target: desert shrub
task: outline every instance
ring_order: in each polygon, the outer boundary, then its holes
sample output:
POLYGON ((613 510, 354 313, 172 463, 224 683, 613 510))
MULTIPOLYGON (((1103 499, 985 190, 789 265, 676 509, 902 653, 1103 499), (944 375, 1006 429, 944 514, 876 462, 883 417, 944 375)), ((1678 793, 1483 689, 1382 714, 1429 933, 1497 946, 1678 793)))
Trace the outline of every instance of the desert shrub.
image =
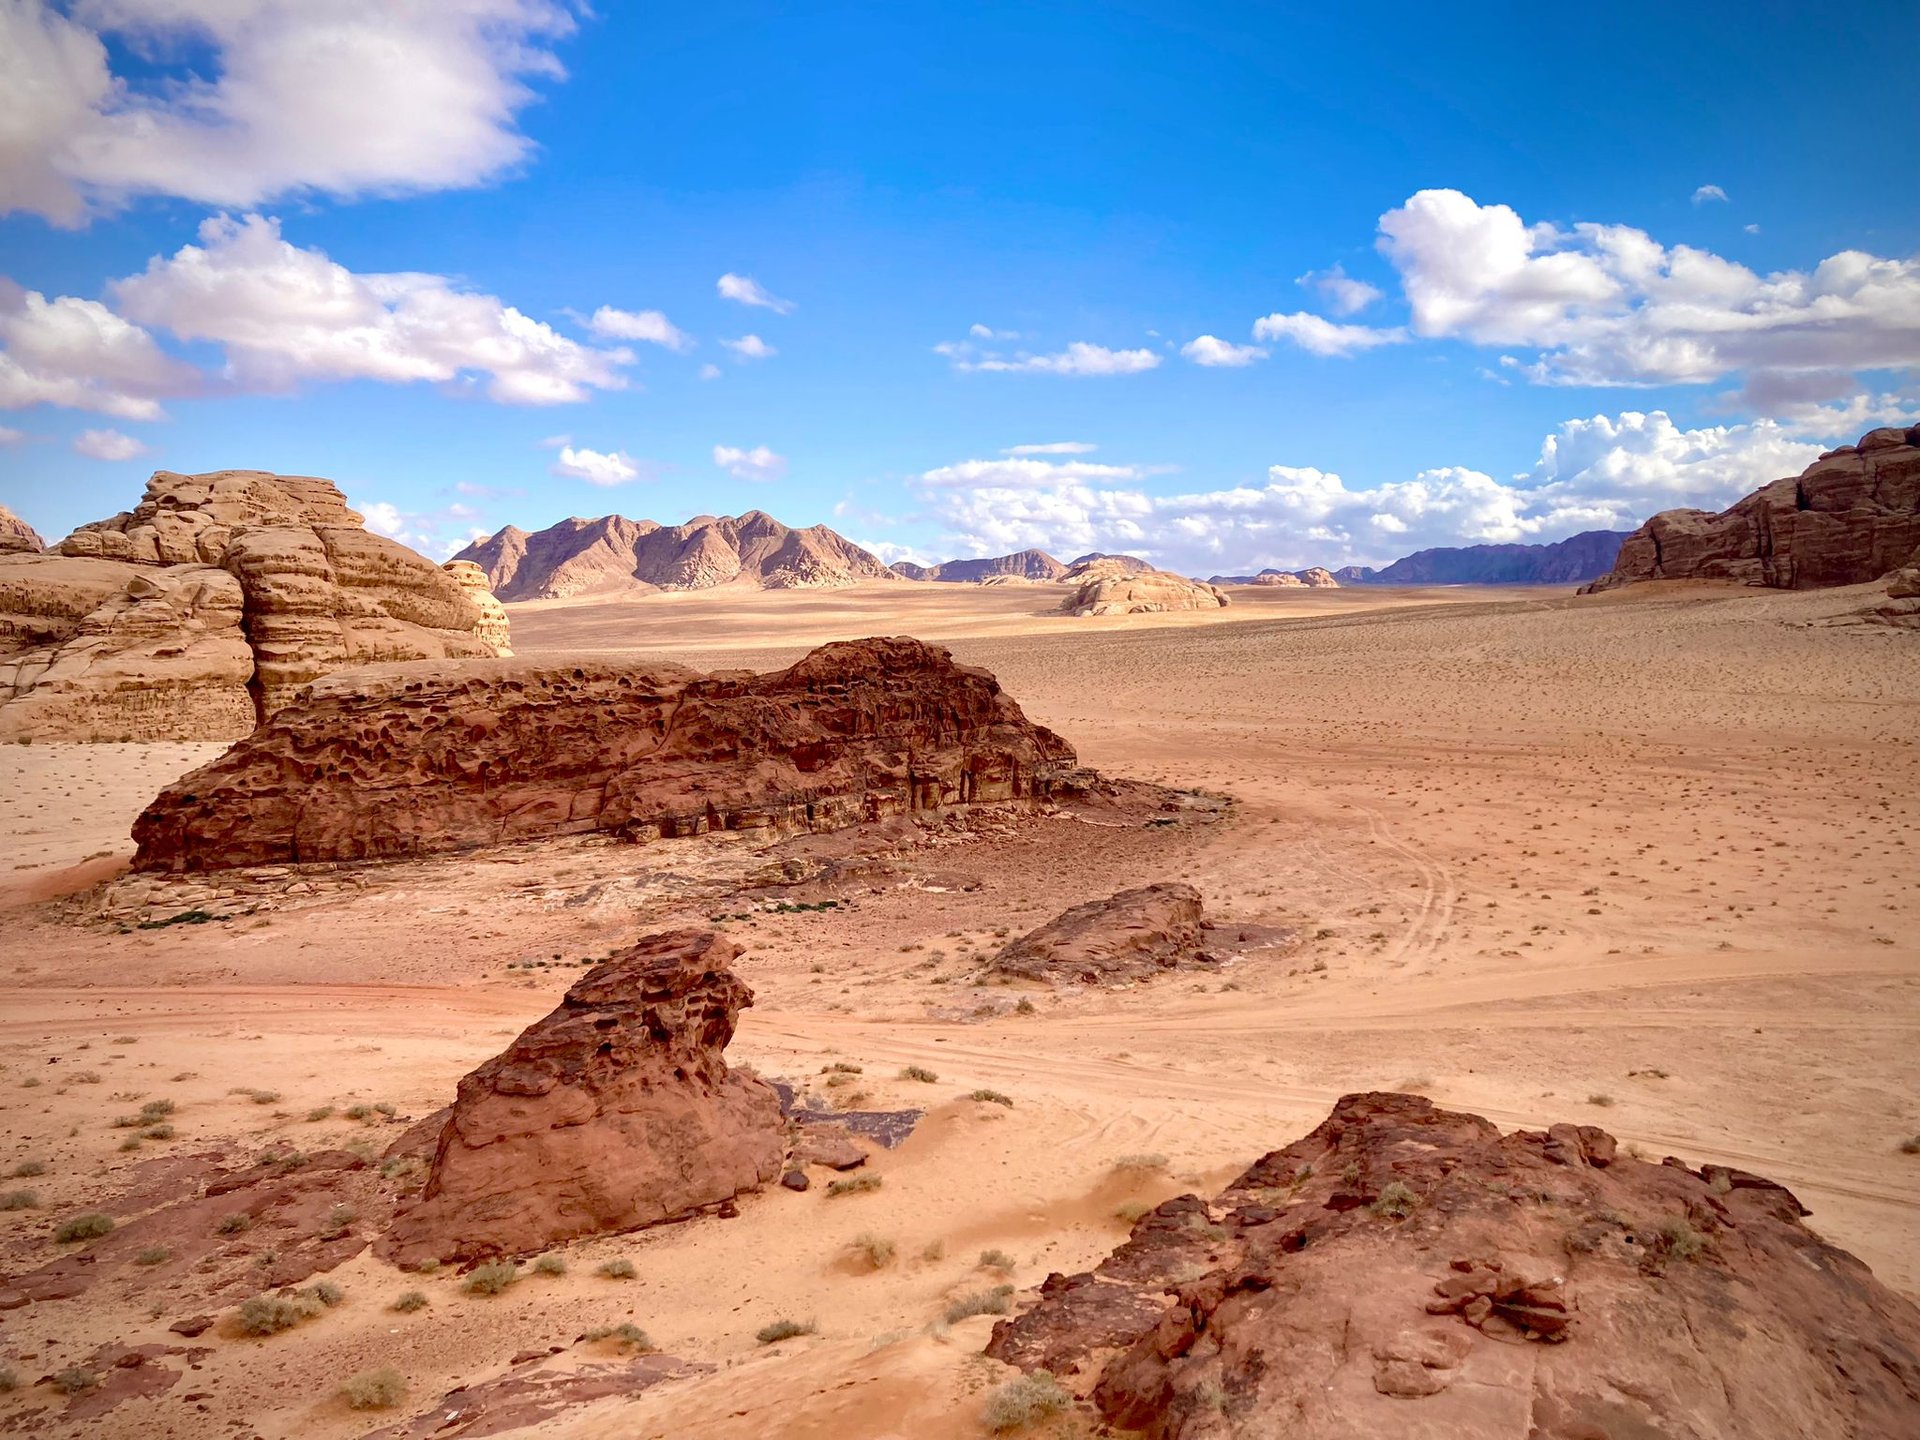
POLYGON ((1414 1191, 1402 1182, 1395 1180, 1385 1186, 1370 1207, 1373 1213, 1384 1218, 1400 1219, 1410 1215, 1419 1205, 1419 1198, 1414 1191))
POLYGON ((879 1190, 882 1186, 882 1179, 878 1174, 861 1173, 856 1175, 833 1180, 828 1185, 825 1193, 830 1198, 879 1190))
POLYGON ((1163 1172, 1169 1168, 1169 1158, 1163 1154, 1153 1153, 1137 1153, 1119 1156, 1114 1162, 1113 1169, 1124 1174, 1139 1175, 1163 1172))
POLYGON ((282 1098, 279 1092, 257 1088, 241 1087, 228 1092, 243 1096, 252 1103, 259 1105, 266 1105, 276 1103, 282 1098))
POLYGON ((988 1269, 1003 1273, 1011 1272, 1015 1267, 1015 1259, 1002 1250, 996 1248, 982 1251, 978 1262, 979 1268, 988 1269))
POLYGON ((165 1141, 175 1138, 177 1133, 175 1127, 169 1122, 148 1127, 141 1132, 141 1138, 154 1140, 165 1141))
POLYGON ((430 1257, 416 1263, 414 1269, 417 1274, 430 1275, 436 1273, 441 1267, 442 1262, 436 1258, 430 1257))
POLYGON ((623 1348, 651 1352, 656 1348, 645 1330, 629 1322, 614 1327, 597 1327, 586 1332, 583 1338, 589 1342, 610 1341, 623 1348))
POLYGON ((567 1272, 567 1264, 565 1258, 557 1253, 546 1253, 538 1257, 533 1266, 536 1273, 547 1276, 564 1276, 567 1272))
POLYGON ((1072 1406, 1072 1397, 1051 1374, 1045 1371, 1037 1371, 1006 1383, 991 1393, 982 1412, 982 1421, 993 1434, 1008 1434, 1027 1429, 1040 1422, 1065 1413, 1072 1406))
POLYGON ((16 1189, 0 1197, 0 1211, 16 1211, 37 1208, 39 1204, 38 1193, 30 1189, 16 1189))
POLYGON ((923 1262, 936 1262, 944 1258, 944 1242, 937 1238, 927 1243, 921 1252, 920 1257, 923 1262))
POLYGON ((902 1069, 900 1073, 900 1079, 915 1081, 922 1083, 935 1083, 939 1080, 937 1073, 924 1067, 913 1064, 902 1069))
POLYGON ((1587 1104, 1598 1107, 1610 1107, 1616 1104, 1612 1096, 1602 1093, 1594 1093, 1587 1096, 1587 1104))
MULTIPOLYGON (((1898 1148, 1902 1153, 1911 1155, 1920 1154, 1920 1135, 1916 1135, 1901 1142, 1898 1148)), ((15 1174, 26 1173, 17 1168, 15 1174)))
POLYGON ((1130 1225, 1135 1224, 1155 1207, 1141 1201, 1127 1201, 1118 1206, 1114 1212, 1116 1218, 1130 1225))
POLYGON ((517 1266, 509 1261, 494 1261, 477 1266, 467 1277, 464 1288, 468 1294, 491 1296, 500 1294, 517 1282, 521 1277, 517 1266))
POLYGON ((308 1287, 304 1293, 310 1294, 328 1308, 338 1305, 344 1298, 344 1288, 332 1281, 322 1280, 308 1287))
POLYGON ((241 1305, 236 1318, 238 1328, 245 1335, 263 1337, 280 1333, 318 1315, 340 1302, 345 1294, 339 1286, 328 1282, 321 1283, 290 1293, 255 1295, 241 1305))
POLYGON ((407 1381, 398 1370, 391 1367, 382 1367, 353 1376, 341 1386, 340 1394, 350 1408, 357 1410, 387 1409, 397 1404, 405 1397, 408 1387, 407 1381))
POLYGON ((34 1178, 44 1175, 48 1169, 45 1163, 37 1160, 21 1161, 13 1167, 11 1174, 13 1178, 34 1178))
POLYGON ((85 1393, 97 1387, 100 1382, 97 1372, 75 1365, 62 1370, 51 1376, 50 1382, 54 1389, 64 1395, 73 1396, 85 1393))
POLYGON ((54 1232, 54 1239, 60 1243, 71 1243, 98 1238, 110 1233, 115 1226, 112 1218, 104 1214, 93 1212, 71 1217, 59 1223, 54 1232))
POLYGON ((978 1102, 998 1104, 1010 1108, 1014 1105, 1011 1098, 1002 1092, 992 1089, 982 1088, 971 1092, 969 1098, 978 1102))
POLYGON ((0 1393, 9 1393, 17 1389, 19 1383, 17 1373, 10 1367, 0 1365, 0 1393))
POLYGON ((849 1248, 872 1269, 879 1270, 891 1264, 895 1258, 897 1248, 894 1239, 871 1232, 863 1232, 849 1241, 849 1248))
POLYGON ((141 1146, 140 1136, 127 1136, 118 1147, 122 1152, 136 1150, 141 1146))
POLYGON ((216 1233, 223 1235, 230 1235, 242 1233, 251 1228, 253 1222, 251 1216, 244 1212, 231 1212, 221 1217, 215 1226, 216 1233))
POLYGON ((1015 1014, 1028 1015, 1036 1013, 1036 1008, 1030 998, 1023 997, 1015 1007, 1015 1014))
POLYGON ((324 1105, 311 1108, 305 1116, 305 1120, 310 1123, 315 1123, 327 1120, 334 1114, 334 1107, 330 1105, 324 1105))
POLYGON ((322 1240, 331 1240, 339 1238, 347 1234, 358 1217, 356 1207, 342 1203, 331 1207, 321 1226, 319 1233, 322 1240))
POLYGON ((618 1258, 604 1262, 597 1268, 596 1273, 604 1279, 630 1280, 636 1277, 636 1269, 630 1259, 618 1258))
POLYGON ((1705 1247, 1705 1238, 1685 1219, 1664 1221, 1655 1232, 1654 1247, 1660 1255, 1683 1261, 1697 1257, 1705 1247))
POLYGON ((83 1071, 71 1076, 72 1083, 83 1084, 99 1084, 103 1080, 99 1072, 89 1071, 83 1071))
POLYGON ((950 1301, 944 1312, 944 1319, 949 1325, 974 1316, 989 1314, 1000 1315, 1008 1313, 1013 1289, 1012 1285, 998 1285, 989 1290, 962 1295, 950 1301))
POLYGON ((822 1068, 822 1072, 827 1074, 836 1073, 859 1075, 864 1073, 862 1065, 845 1062, 834 1062, 822 1068))
POLYGON ((813 1322, 799 1322, 788 1319, 781 1319, 770 1323, 756 1332, 756 1340, 763 1345, 773 1344, 791 1338, 815 1333, 816 1327, 813 1322))
POLYGON ((371 1121, 376 1113, 371 1105, 364 1103, 357 1103, 344 1110, 345 1118, 358 1121, 371 1121))
POLYGON ((135 1257, 135 1264, 142 1266, 154 1266, 164 1263, 171 1258, 172 1251, 164 1247, 155 1246, 142 1249, 135 1257))
POLYGON ((398 1313, 413 1313, 428 1306, 429 1300, 425 1293, 418 1290, 408 1290, 397 1297, 390 1308, 398 1313))

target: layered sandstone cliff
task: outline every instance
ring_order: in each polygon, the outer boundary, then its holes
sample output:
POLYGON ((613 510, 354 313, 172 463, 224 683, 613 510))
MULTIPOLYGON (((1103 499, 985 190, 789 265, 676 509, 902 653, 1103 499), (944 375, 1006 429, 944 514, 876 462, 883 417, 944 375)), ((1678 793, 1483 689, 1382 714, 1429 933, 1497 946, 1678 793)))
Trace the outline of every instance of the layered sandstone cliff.
POLYGON ((43 540, 34 529, 5 506, 0 504, 0 554, 22 552, 37 553, 45 549, 43 540))
POLYGON ((215 739, 242 736, 311 679, 353 666, 404 659, 490 658, 506 649, 505 613, 473 576, 450 573, 396 541, 368 532, 331 481, 253 471, 229 471, 200 475, 156 472, 136 510, 79 529, 46 553, 0 554, 0 739, 215 739))
POLYGON ((779 1095, 758 1077, 728 1069, 723 1053, 753 992, 729 968, 740 949, 712 931, 686 930, 650 935, 579 978, 556 1009, 524 1031, 506 1050, 464 1077, 438 1139, 421 1198, 401 1212, 378 1248, 400 1265, 524 1255, 586 1236, 630 1230, 684 1216, 775 1179, 787 1148, 779 1095))
POLYGON ((1920 424, 1910 428, 1882 428, 1823 456, 1799 476, 1773 481, 1717 515, 1690 509, 1660 512, 1626 538, 1610 571, 1581 592, 1598 592, 1637 581, 1660 579, 1720 579, 1776 588, 1801 589, 1871 582, 1900 567, 1920 546, 1920 424))
POLYGON ((1229 603, 1225 594, 1215 587, 1169 572, 1152 569, 1132 569, 1111 558, 1099 558, 1077 566, 1063 578, 1076 587, 1059 608, 1062 612, 1076 617, 1199 610, 1221 608, 1229 603))
POLYGON ((1800 1222, 1806 1212, 1782 1186, 1738 1170, 1629 1159, 1603 1130, 1573 1124, 1504 1135, 1481 1117, 1443 1111, 1417 1095, 1347 1095, 1313 1134, 1262 1159, 1210 1202, 1190 1193, 1162 1203, 1091 1273, 1049 1276, 1034 1309, 997 1325, 987 1352, 1017 1366, 1060 1374, 1115 1429, 1157 1440, 1345 1440, 1362 1435, 1570 1440, 1633 1436, 1726 1440, 1788 1435, 1814 1440, 1905 1440, 1920 1419, 1920 1310, 1800 1222))
POLYGON ((581 658, 377 666, 321 681, 224 755, 163 791, 134 824, 138 869, 194 870, 272 863, 393 858, 543 836, 603 831, 639 838, 698 834, 707 830, 827 830, 869 819, 982 803, 1028 802, 1048 795, 1075 755, 1061 738, 1028 720, 987 671, 955 664, 947 651, 906 637, 829 644, 780 672, 705 675, 671 664, 581 658))

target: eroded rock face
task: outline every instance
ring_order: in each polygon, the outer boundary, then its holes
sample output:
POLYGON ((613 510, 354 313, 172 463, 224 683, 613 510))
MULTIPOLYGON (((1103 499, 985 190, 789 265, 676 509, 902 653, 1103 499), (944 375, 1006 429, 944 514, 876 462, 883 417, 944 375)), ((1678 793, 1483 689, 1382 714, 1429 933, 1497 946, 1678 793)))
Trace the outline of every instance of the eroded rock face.
POLYGON ((1800 1223, 1805 1211, 1785 1188, 1747 1172, 1630 1160, 1598 1128, 1567 1125, 1503 1135, 1484 1118, 1441 1110, 1417 1095, 1347 1095, 1311 1136, 1263 1158, 1212 1201, 1176 1196, 1140 1220, 1128 1241, 1090 1274, 1049 1277, 1033 1310, 997 1325, 987 1352, 1025 1369, 1050 1368, 1091 1399, 1109 1425, 1161 1440, 1252 1440, 1281 1433, 1298 1440, 1415 1434, 1437 1440, 1509 1435, 1548 1440, 1633 1436, 1728 1440, 1783 1434, 1820 1440, 1900 1440, 1920 1421, 1920 1311, 1800 1223))
POLYGON ((394 858, 544 836, 604 831, 642 840, 717 830, 830 830, 866 820, 983 803, 1028 803, 1045 797, 1075 757, 1064 740, 1030 721, 985 670, 956 665, 947 650, 907 638, 831 643, 780 672, 705 675, 671 664, 595 659, 376 666, 320 681, 225 755, 165 789, 135 824, 138 869, 194 870, 276 863, 394 858))
POLYGON ((512 656, 509 621, 504 607, 488 588, 487 575, 476 563, 464 560, 450 560, 441 567, 463 587, 479 618, 474 631, 475 637, 490 646, 497 657, 506 658, 512 656))
POLYGON ((1718 515, 1689 508, 1656 514, 1623 542, 1612 571, 1592 583, 1583 593, 1602 591, 1636 581, 1658 579, 1723 579, 1776 588, 1803 589, 1874 581, 1901 565, 1920 544, 1920 424, 1910 428, 1880 428, 1820 458, 1799 476, 1771 482, 1718 515))
POLYGON ((1229 603, 1225 594, 1211 584, 1197 582, 1169 572, 1151 569, 1131 569, 1119 560, 1103 557, 1075 567, 1064 578, 1076 587, 1059 608, 1071 616, 1116 615, 1222 608, 1229 603))
POLYGON ((753 994, 728 968, 739 948, 713 931, 685 930, 652 935, 581 977, 554 1011, 524 1031, 508 1049, 464 1078, 439 1138, 421 1200, 401 1212, 378 1249, 398 1264, 527 1254, 585 1236, 629 1230, 686 1215, 778 1178, 787 1144, 777 1093, 762 1080, 727 1068, 723 1052, 753 994))
POLYGON ((0 738, 208 739, 242 736, 311 679, 356 665, 416 658, 493 657, 505 642, 505 612, 470 576, 452 574, 397 542, 368 532, 330 481, 247 470, 197 475, 156 472, 136 510, 81 528, 46 554, 0 554, 0 738))
POLYGON ((1069 909, 1037 929, 1006 944, 994 959, 991 967, 1001 973, 1030 979, 1100 983, 1136 978, 1199 961, 1202 953, 1202 898, 1193 885, 1165 882, 1124 891, 1069 909))
POLYGON ((43 540, 34 529, 5 506, 0 504, 0 554, 11 553, 39 553, 45 548, 43 540))

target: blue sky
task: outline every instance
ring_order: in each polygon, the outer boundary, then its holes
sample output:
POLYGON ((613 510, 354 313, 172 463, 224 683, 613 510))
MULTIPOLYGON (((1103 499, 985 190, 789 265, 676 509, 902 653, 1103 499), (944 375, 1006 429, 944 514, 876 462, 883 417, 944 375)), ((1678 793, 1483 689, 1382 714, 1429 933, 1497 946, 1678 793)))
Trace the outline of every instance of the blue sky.
POLYGON ((548 0, 336 0, 0 0, 0 447, 0 498, 51 536, 131 505, 151 469, 257 468, 334 477, 375 526, 443 555, 476 532, 612 511, 670 521, 755 507, 920 559, 1019 547, 1130 549, 1191 572, 1388 560, 1426 544, 1555 539, 1683 503, 1717 507, 1879 422, 1920 419, 1920 207, 1908 183, 1920 98, 1874 62, 1913 21, 1910 6, 1485 7, 1109 5, 571 7, 548 0))

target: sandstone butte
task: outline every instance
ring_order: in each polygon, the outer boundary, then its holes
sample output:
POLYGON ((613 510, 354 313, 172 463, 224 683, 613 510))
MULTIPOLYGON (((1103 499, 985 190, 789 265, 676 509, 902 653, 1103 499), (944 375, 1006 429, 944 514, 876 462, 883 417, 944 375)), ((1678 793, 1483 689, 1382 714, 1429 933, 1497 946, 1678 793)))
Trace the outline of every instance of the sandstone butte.
POLYGON ((739 948, 713 931, 692 929, 651 935, 583 975, 551 1013, 528 1028, 504 1051, 463 1078, 438 1138, 421 1198, 401 1211, 377 1249, 400 1265, 527 1254, 585 1236, 629 1230, 693 1213, 778 1177, 788 1139, 778 1094, 757 1076, 729 1069, 722 1054, 753 993, 729 968, 739 948))
POLYGON ((1212 609, 1227 606, 1228 598, 1212 585, 1158 569, 1130 569, 1120 560, 1103 556, 1075 566, 1063 579, 1076 587, 1059 608, 1062 612, 1076 617, 1212 609))
POLYGON ((1485 1118, 1440 1110, 1418 1095, 1349 1094, 1311 1135, 1258 1161, 1210 1203, 1190 1193, 1161 1203, 1094 1272, 1049 1276, 1034 1309, 996 1325, 987 1353, 1026 1370, 1050 1370, 1090 1401, 1109 1426, 1156 1440, 1349 1440, 1363 1436, 1553 1440, 1684 1436, 1691 1440, 1911 1440, 1920 1411, 1920 1310, 1800 1223, 1805 1211, 1785 1188, 1744 1171, 1628 1159, 1603 1130, 1573 1124, 1503 1135, 1485 1118))
POLYGON ((202 870, 245 865, 396 858, 531 838, 601 831, 642 839, 722 830, 830 830, 870 819, 984 803, 1027 803, 1047 797, 1076 759, 1056 734, 1029 721, 988 671, 955 664, 947 650, 906 637, 829 643, 782 671, 704 675, 673 664, 586 658, 379 665, 321 680, 217 760, 167 787, 134 823, 139 870, 202 870))
POLYGON ((44 542, 34 529, 5 506, 0 504, 0 554, 21 552, 38 553, 44 549, 44 542))
POLYGON ((1590 594, 1638 581, 1664 579, 1723 579, 1782 589, 1803 589, 1871 582, 1920 557, 1920 427, 1873 429, 1857 443, 1826 453, 1800 475, 1771 482, 1717 515, 1689 508, 1660 512, 1626 538, 1611 571, 1582 590, 1590 594))
POLYGON ((79 529, 47 552, 0 553, 0 739, 225 739, 244 735, 313 679, 351 666, 406 659, 492 657, 508 652, 505 613, 473 572, 446 570, 394 540, 370 533, 333 483, 321 479, 242 470, 186 475, 154 473, 136 510, 79 529))

